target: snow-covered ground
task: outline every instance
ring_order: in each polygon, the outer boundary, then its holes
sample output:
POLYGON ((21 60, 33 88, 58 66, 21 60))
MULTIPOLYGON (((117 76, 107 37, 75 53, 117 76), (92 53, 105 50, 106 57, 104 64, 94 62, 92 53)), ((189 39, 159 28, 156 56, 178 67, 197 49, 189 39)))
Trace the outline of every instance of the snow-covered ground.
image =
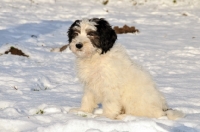
MULTIPOLYGON (((170 132, 196 132, 200 131, 200 4, 199 0, 151 0, 144 2, 146 0, 111 0, 105 5, 102 4, 103 0, 91 0, 87 1, 73 0, 0 0, 0 55, 0 74, 0 132, 36 131, 41 132, 170 132), (169 120, 165 118, 155 119, 130 116, 121 121, 111 120, 103 117, 93 118, 93 116, 78 115, 68 114, 69 109, 80 106, 81 97, 83 93, 82 86, 76 77, 74 66, 74 61, 75 57, 68 49, 63 52, 50 52, 52 48, 59 47, 67 44, 67 30, 74 20, 78 19, 100 17, 106 18, 113 26, 122 26, 126 24, 130 26, 135 26, 140 32, 136 34, 120 34, 117 41, 126 47, 127 51, 131 58, 141 64, 150 71, 156 82, 160 91, 164 94, 170 107, 182 111, 186 114, 185 118, 174 121, 169 120), (21 49, 21 50, 30 57, 15 56, 10 54, 3 55, 5 51, 9 50, 11 46, 21 49)), ((101 113, 101 107, 95 111, 101 113)))

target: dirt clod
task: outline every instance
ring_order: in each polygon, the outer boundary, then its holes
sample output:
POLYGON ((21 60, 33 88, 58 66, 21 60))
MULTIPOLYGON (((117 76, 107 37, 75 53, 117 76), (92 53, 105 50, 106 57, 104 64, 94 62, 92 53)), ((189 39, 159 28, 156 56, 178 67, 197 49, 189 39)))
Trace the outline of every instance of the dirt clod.
POLYGON ((60 52, 64 51, 68 46, 69 45, 65 45, 60 48, 60 52))
POLYGON ((23 50, 18 49, 14 47, 9 47, 11 48, 7 51, 5 51, 5 54, 11 53, 13 55, 17 55, 21 56, 30 57, 21 51, 23 50))
POLYGON ((130 27, 126 25, 124 25, 124 26, 120 28, 121 27, 116 26, 113 28, 117 34, 131 33, 135 33, 140 31, 133 26, 130 27))

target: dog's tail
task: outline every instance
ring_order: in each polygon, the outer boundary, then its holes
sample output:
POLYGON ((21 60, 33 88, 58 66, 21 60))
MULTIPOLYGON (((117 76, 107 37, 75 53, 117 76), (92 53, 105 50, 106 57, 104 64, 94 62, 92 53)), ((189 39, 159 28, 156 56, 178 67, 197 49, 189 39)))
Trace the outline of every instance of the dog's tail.
POLYGON ((173 120, 180 119, 178 118, 182 118, 186 115, 182 112, 177 110, 170 109, 166 111, 166 116, 167 114, 168 119, 173 120))

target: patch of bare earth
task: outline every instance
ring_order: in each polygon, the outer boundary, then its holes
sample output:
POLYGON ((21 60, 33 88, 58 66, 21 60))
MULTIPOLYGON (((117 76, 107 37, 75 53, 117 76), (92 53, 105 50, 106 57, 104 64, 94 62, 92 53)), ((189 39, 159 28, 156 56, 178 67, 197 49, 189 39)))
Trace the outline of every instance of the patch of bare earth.
POLYGON ((126 25, 122 26, 124 27, 120 27, 116 26, 113 28, 117 34, 131 33, 136 33, 140 31, 133 26, 130 27, 126 25))
POLYGON ((21 51, 23 50, 18 49, 14 47, 10 47, 10 49, 6 51, 5 50, 5 54, 9 54, 9 53, 13 55, 23 56, 26 57, 30 57, 21 51))

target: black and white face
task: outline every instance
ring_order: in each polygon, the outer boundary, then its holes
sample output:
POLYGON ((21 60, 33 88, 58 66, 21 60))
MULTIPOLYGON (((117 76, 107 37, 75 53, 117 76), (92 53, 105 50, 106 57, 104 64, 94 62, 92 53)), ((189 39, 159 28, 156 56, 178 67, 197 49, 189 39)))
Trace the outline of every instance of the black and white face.
POLYGON ((103 19, 94 18, 92 19, 87 19, 77 20, 73 23, 69 29, 68 34, 69 39, 69 43, 71 51, 79 57, 89 57, 96 53, 103 54, 110 50, 114 44, 117 38, 117 36, 115 32, 107 21, 103 19))

